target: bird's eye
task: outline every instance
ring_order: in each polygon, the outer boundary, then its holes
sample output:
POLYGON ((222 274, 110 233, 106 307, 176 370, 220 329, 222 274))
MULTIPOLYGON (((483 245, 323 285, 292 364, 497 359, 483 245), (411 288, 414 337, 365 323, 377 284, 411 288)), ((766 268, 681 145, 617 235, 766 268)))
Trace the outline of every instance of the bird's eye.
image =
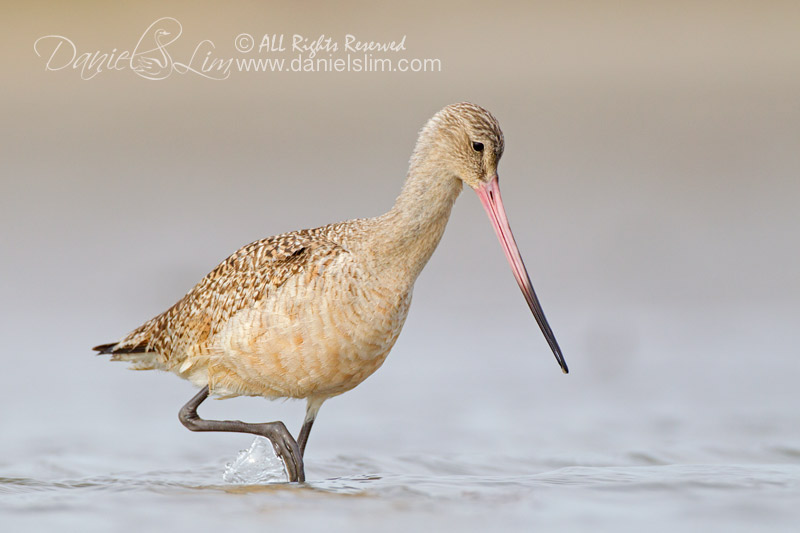
POLYGON ((472 145, 473 149, 478 152, 482 152, 484 150, 484 146, 483 143, 477 142, 473 142, 472 145))

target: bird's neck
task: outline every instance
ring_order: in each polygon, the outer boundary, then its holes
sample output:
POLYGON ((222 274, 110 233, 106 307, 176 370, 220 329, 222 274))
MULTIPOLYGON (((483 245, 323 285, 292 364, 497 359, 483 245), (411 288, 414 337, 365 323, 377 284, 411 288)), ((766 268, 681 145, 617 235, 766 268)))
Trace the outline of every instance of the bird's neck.
POLYGON ((413 157, 405 184, 392 209, 376 219, 376 227, 368 244, 377 267, 386 273, 392 273, 410 288, 438 245, 443 234, 454 203, 462 188, 462 182, 440 162, 426 154, 426 147, 418 145, 413 157))

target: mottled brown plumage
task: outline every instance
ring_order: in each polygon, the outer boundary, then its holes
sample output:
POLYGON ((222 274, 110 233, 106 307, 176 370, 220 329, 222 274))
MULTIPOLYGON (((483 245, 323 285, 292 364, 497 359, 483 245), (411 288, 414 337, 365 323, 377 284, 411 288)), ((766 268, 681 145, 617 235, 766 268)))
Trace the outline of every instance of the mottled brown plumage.
POLYGON ((150 320, 129 334, 113 347, 112 354, 136 351, 157 354, 152 366, 133 365, 135 369, 150 369, 159 366, 170 368, 186 359, 189 352, 200 350, 208 344, 210 338, 217 334, 230 318, 239 311, 260 301, 267 295, 279 288, 292 276, 300 274, 308 267, 317 267, 317 261, 329 262, 346 250, 325 236, 343 225, 339 224, 328 227, 297 231, 260 240, 243 247, 230 256, 207 275, 180 300, 166 311, 150 320))

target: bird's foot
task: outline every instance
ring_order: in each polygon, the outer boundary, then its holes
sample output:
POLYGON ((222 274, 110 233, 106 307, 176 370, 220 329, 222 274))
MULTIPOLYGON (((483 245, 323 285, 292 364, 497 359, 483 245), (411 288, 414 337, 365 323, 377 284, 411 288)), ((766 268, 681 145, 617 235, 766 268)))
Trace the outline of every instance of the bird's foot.
POLYGON ((305 478, 303 457, 297 442, 281 421, 253 425, 263 432, 259 433, 270 440, 277 455, 284 463, 289 480, 289 482, 305 482, 305 478))
POLYGON ((264 423, 247 423, 237 420, 207 420, 200 417, 197 412, 197 407, 209 396, 209 388, 207 385, 194 397, 182 407, 179 413, 179 418, 182 424, 190 430, 203 432, 208 431, 234 432, 254 434, 267 438, 271 442, 278 457, 284 462, 288 477, 290 482, 305 482, 303 455, 297 442, 283 423, 279 421, 264 423))

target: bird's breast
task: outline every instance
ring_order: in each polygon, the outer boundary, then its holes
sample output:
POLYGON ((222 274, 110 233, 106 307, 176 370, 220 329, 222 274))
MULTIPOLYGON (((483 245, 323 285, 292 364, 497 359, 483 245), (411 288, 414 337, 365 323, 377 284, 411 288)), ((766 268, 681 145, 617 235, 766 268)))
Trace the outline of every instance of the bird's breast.
POLYGON ((212 341, 209 362, 209 383, 216 394, 304 398, 313 396, 328 397, 350 390, 380 367, 397 338, 407 315, 411 297, 411 290, 400 290, 360 269, 344 262, 322 272, 316 271, 293 276, 253 306, 242 310, 232 317, 212 341))

